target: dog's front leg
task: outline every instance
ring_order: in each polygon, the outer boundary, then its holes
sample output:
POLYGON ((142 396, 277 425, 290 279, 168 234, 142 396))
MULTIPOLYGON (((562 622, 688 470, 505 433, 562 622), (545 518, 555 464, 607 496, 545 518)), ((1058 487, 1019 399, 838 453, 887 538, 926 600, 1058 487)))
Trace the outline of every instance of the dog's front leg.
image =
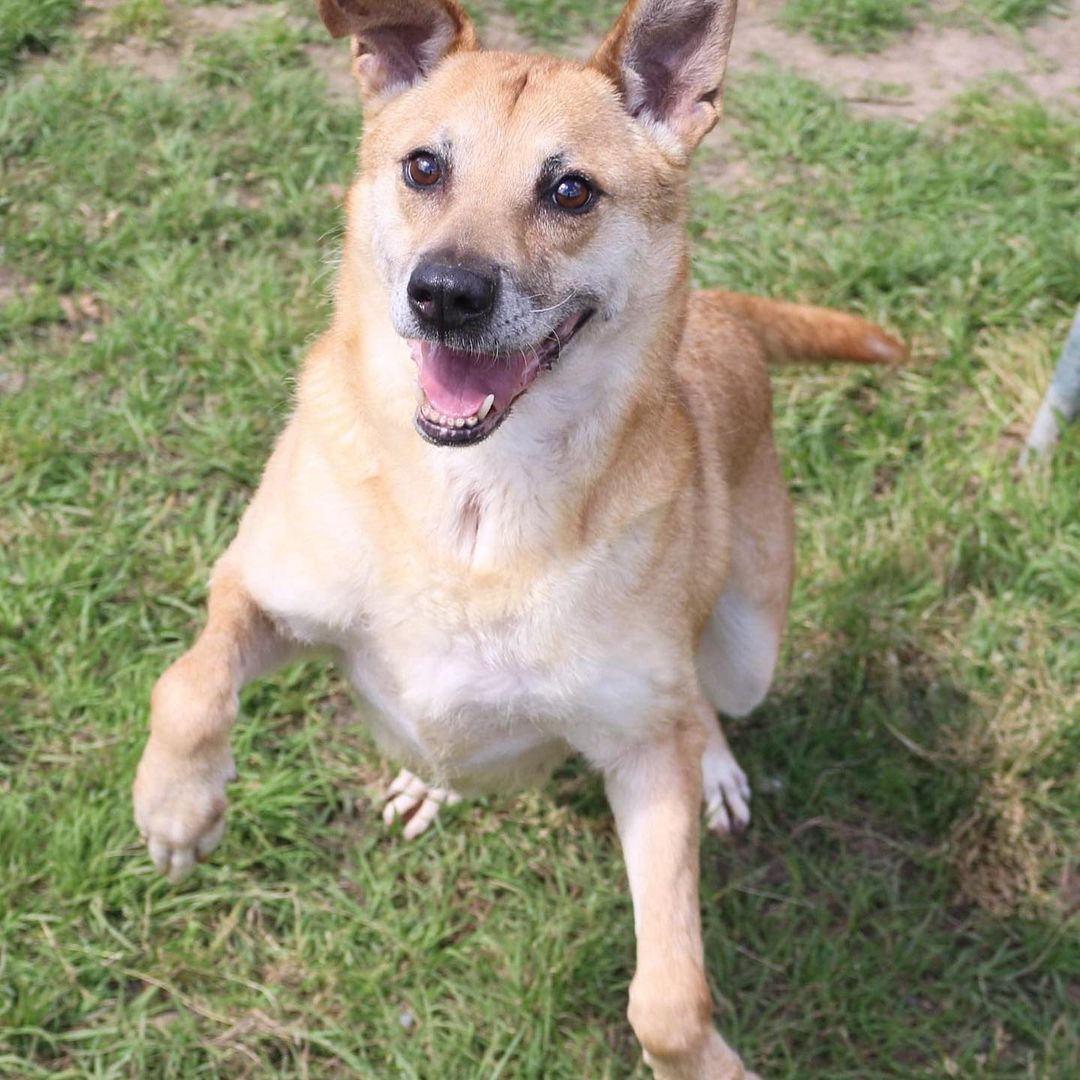
POLYGON ((666 737, 636 748, 605 772, 606 789, 615 817, 629 876, 637 939, 637 968, 630 987, 628 1017, 658 1080, 743 1080, 751 1075, 715 1030, 711 1020, 711 1001, 705 974, 699 904, 699 825, 701 790, 701 759, 704 737, 692 710, 687 710, 685 723, 675 725, 666 737))
POLYGON ((295 650, 292 643, 284 639, 243 588, 234 569, 223 561, 215 572, 210 589, 208 623, 193 647, 165 671, 154 687, 151 702, 151 732, 136 774, 133 792, 136 822, 157 868, 177 882, 218 844, 224 831, 225 786, 235 775, 228 735, 236 716, 239 690, 251 679, 286 661, 295 650))

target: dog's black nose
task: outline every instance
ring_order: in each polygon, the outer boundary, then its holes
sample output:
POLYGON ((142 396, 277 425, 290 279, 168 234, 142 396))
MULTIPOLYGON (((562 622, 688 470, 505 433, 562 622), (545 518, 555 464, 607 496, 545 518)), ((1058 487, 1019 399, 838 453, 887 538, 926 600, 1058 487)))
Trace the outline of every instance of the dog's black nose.
POLYGON ((497 286, 494 272, 433 259, 420 262, 411 275, 407 288, 410 305, 421 323, 440 332, 459 329, 488 315, 494 307, 497 286))

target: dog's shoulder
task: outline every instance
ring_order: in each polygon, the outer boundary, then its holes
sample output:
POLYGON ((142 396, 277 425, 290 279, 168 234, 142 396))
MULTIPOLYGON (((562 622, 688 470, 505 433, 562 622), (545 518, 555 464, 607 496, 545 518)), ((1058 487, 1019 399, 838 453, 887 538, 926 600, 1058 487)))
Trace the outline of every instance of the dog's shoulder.
POLYGON ((754 329, 729 309, 726 303, 727 294, 718 290, 694 290, 689 295, 685 327, 678 358, 677 371, 682 381, 692 386, 715 388, 739 399, 738 403, 758 411, 769 405, 770 389, 765 351, 754 329))
POLYGON ((726 308, 724 292, 700 290, 690 293, 684 332, 676 364, 676 375, 684 398, 697 429, 699 441, 729 467, 737 467, 740 460, 757 446, 761 438, 771 434, 771 388, 764 349, 753 329, 726 308))

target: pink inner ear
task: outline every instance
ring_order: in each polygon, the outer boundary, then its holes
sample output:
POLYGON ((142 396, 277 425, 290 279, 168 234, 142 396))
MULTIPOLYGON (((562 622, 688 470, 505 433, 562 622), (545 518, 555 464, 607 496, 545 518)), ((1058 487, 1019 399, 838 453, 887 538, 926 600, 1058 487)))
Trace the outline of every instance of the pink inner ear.
POLYGON ((702 5, 656 25, 646 23, 635 29, 627 55, 627 64, 640 79, 640 99, 633 103, 634 115, 645 113, 663 121, 690 110, 695 103, 715 92, 723 58, 712 40, 712 6, 702 5))
POLYGON ((412 24, 398 24, 372 28, 364 33, 362 39, 362 50, 370 57, 368 61, 371 80, 377 84, 376 90, 399 84, 411 84, 426 72, 426 52, 432 36, 430 28, 412 24))

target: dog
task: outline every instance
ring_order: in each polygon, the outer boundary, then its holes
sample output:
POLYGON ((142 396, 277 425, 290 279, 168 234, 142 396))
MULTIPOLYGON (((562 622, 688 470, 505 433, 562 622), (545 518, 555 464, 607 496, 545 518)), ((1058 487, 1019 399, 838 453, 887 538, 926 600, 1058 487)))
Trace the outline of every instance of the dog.
POLYGON ((658 1080, 723 1080, 751 1075, 712 1025, 699 916, 699 817, 720 834, 747 827, 750 791, 716 718, 746 716, 769 690, 789 603, 793 571, 793 520, 772 434, 768 365, 797 359, 892 363, 905 355, 900 343, 863 320, 837 312, 688 287, 687 174, 691 152, 718 120, 735 0, 631 0, 589 63, 481 50, 466 12, 453 0, 318 0, 329 33, 351 39, 353 70, 367 117, 358 175, 346 198, 347 227, 331 326, 305 358, 295 406, 233 541, 212 573, 207 624, 192 648, 163 673, 152 693, 150 734, 134 783, 135 818, 157 868, 178 880, 220 842, 233 763, 228 741, 242 685, 309 649, 331 652, 363 699, 377 740, 406 767, 391 787, 384 815, 414 837, 457 795, 539 784, 571 753, 602 774, 629 875, 638 948, 627 1015, 658 1080))

